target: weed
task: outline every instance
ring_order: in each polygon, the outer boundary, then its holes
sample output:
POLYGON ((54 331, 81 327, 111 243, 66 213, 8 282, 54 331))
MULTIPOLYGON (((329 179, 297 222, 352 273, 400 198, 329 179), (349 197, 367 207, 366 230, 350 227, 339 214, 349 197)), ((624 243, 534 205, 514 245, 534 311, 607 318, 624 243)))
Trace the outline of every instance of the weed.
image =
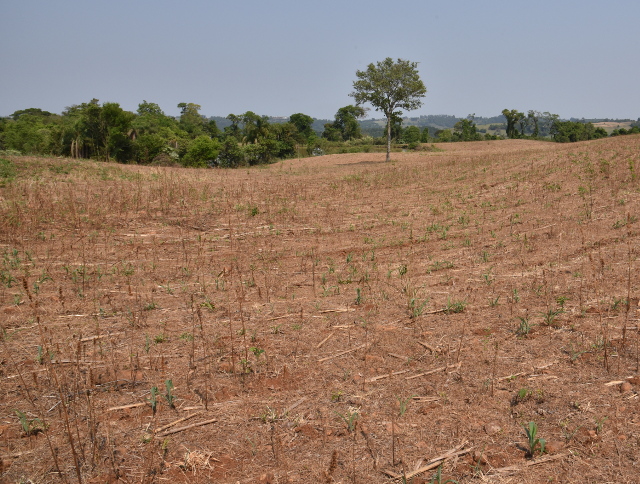
POLYGON ((631 216, 626 219, 616 221, 613 225, 613 229, 618 229, 626 226, 627 224, 636 222, 637 221, 637 217, 633 216, 631 216))
POLYGON ((521 403, 525 401, 532 396, 533 392, 529 389, 525 387, 522 387, 518 392, 515 398, 514 399, 514 403, 516 404, 521 403))
MULTIPOLYGON (((37 357, 36 361, 42 366, 45 362, 45 356, 44 351, 42 346, 38 345, 37 348, 37 357)), ((53 361, 54 357, 54 353, 50 351, 48 357, 50 361, 53 361)))
POLYGON ((566 442, 570 442, 582 426, 577 426, 571 433, 568 429, 568 421, 562 421, 559 423, 563 433, 566 442))
POLYGON ((265 350, 257 347, 250 347, 249 349, 254 355, 257 361, 258 360, 259 360, 261 355, 265 353, 265 350))
POLYGON ((611 305, 611 311, 615 312, 619 310, 623 307, 626 306, 627 302, 626 298, 614 298, 614 300, 612 304, 611 305))
POLYGON ((570 358, 570 362, 573 364, 581 355, 586 353, 588 352, 587 350, 581 351, 574 350, 574 348, 572 344, 569 349, 570 350, 564 350, 569 354, 570 358))
POLYGON ((470 220, 469 216, 462 214, 458 219, 458 223, 464 227, 468 226, 470 220))
POLYGON ((163 333, 160 333, 154 337, 154 342, 155 344, 159 344, 164 343, 169 341, 168 337, 163 333))
POLYGON ((268 423, 275 422, 278 418, 277 412, 273 409, 271 407, 267 406, 265 411, 261 414, 260 418, 263 422, 264 423, 268 423))
POLYGON ((18 410, 14 410, 19 419, 23 432, 27 436, 35 435, 40 432, 44 432, 46 429, 46 425, 39 419, 28 419, 25 413, 18 410))
POLYGON ((429 273, 441 270, 453 268, 454 266, 452 262, 448 261, 444 260, 446 261, 435 261, 428 269, 428 273, 429 273))
POLYGON ((206 297, 204 302, 201 303, 200 306, 209 310, 210 311, 214 311, 216 308, 215 304, 213 302, 212 303, 208 297, 206 297))
POLYGON ((260 212, 258 207, 256 206, 250 206, 248 209, 248 215, 252 217, 258 215, 260 212))
POLYGON ((341 401, 343 396, 343 392, 339 390, 335 391, 334 391, 331 396, 331 402, 335 403, 341 401))
POLYGON ((340 412, 335 412, 338 417, 345 423, 349 432, 354 432, 357 425, 357 421, 359 417, 359 409, 354 407, 349 407, 344 414, 338 413, 340 412))
POLYGON ((466 307, 466 301, 454 301, 448 300, 446 307, 444 311, 446 314, 457 313, 463 313, 466 307))
POLYGON ((242 358, 241 357, 240 362, 242 369, 242 375, 247 374, 252 372, 252 367, 250 361, 249 362, 246 358, 242 358))
POLYGON ((413 319, 419 316, 423 313, 425 307, 428 302, 428 298, 421 302, 416 298, 410 298, 408 303, 408 307, 410 314, 410 318, 413 319))
POLYGON ((541 313, 543 320, 544 325, 553 327, 557 326, 556 318, 565 311, 561 309, 550 309, 545 312, 541 313))
POLYGON ((8 288, 11 288, 16 281, 16 280, 10 272, 5 270, 1 270, 3 271, 0 271, 0 282, 8 288))
POLYGON ((143 310, 148 311, 155 309, 158 307, 155 302, 151 302, 149 303, 143 307, 143 310))
POLYGON ((519 321, 519 326, 517 330, 516 329, 516 334, 520 337, 525 337, 530 333, 532 326, 529 322, 527 317, 518 317, 519 321))
POLYGON ((602 432, 604 424, 608 418, 609 417, 603 417, 599 419, 597 418, 595 419, 596 427, 596 432, 599 436, 602 432))
POLYGON ((569 300, 569 297, 565 296, 558 296, 556 299, 556 301, 562 311, 564 310, 564 306, 567 300, 569 300))
MULTIPOLYGON (((440 464, 437 469, 436 473, 428 484, 458 484, 458 481, 453 480, 449 479, 445 481, 442 480, 442 470, 443 464, 440 464)), ((403 478, 404 482, 407 480, 403 478)))
POLYGON ((184 341, 186 341, 190 342, 194 340, 194 335, 188 332, 184 332, 186 333, 182 333, 179 338, 184 341))
POLYGON ((399 403, 399 416, 401 417, 406 413, 408 405, 410 402, 416 395, 411 395, 405 399, 400 398, 402 397, 397 397, 397 399, 399 403))

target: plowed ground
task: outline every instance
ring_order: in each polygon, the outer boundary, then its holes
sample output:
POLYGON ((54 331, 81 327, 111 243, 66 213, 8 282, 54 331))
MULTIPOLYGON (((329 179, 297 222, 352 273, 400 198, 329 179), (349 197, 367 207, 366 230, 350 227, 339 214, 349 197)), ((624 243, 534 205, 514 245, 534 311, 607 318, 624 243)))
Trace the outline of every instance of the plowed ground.
POLYGON ((0 187, 0 318, 3 330, 0 348, 0 448, 3 482, 266 482, 399 482, 404 471, 414 483, 431 481, 441 461, 441 478, 465 482, 637 482, 640 439, 638 298, 639 294, 640 136, 564 145, 520 140, 439 145, 442 150, 394 154, 391 164, 380 154, 339 155, 279 162, 264 168, 211 170, 141 167, 62 159, 16 157, 17 177, 0 187), (532 421, 547 445, 543 455, 537 445, 532 456, 525 431, 532 421))

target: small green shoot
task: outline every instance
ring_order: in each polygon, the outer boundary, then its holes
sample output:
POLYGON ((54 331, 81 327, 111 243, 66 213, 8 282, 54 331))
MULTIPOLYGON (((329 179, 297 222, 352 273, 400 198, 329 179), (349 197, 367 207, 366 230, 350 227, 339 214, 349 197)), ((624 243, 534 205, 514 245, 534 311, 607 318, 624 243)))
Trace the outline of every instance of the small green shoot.
POLYGON ((466 301, 453 301, 449 300, 446 307, 443 311, 447 314, 457 313, 461 313, 465 311, 466 305, 466 301))
POLYGON ((174 386, 171 379, 169 379, 165 381, 165 385, 166 389, 165 398, 170 408, 175 408, 175 396, 173 393, 174 386))
POLYGON ((608 418, 609 417, 603 417, 599 419, 597 418, 595 419, 596 427, 596 432, 599 436, 602 432, 604 424, 608 418))
POLYGON ((546 440, 537 437, 538 428, 535 422, 531 421, 527 426, 523 425, 523 427, 527 436, 529 448, 528 451, 528 456, 533 457, 537 448, 542 455, 545 452, 546 440))
POLYGON ((397 397, 397 399, 399 403, 399 416, 401 417, 406 413, 408 406, 408 405, 413 399, 416 395, 411 395, 405 399, 400 398, 402 397, 397 397))
POLYGON ((271 407, 267 406, 265 411, 261 414, 260 418, 263 422, 264 423, 268 423, 275 422, 278 418, 277 412, 273 409, 271 407))
POLYGON ((359 409, 353 407, 349 407, 345 414, 342 414, 338 412, 335 412, 346 425, 349 432, 354 432, 357 425, 357 421, 359 417, 359 409))
POLYGON ((150 396, 149 400, 148 400, 151 406, 154 417, 155 416, 157 409, 157 402, 158 388, 155 386, 151 388, 150 396))
POLYGON ((458 481, 453 480, 449 479, 445 481, 442 480, 442 470, 443 464, 440 464, 437 469, 436 473, 428 484, 458 484, 458 481))
POLYGON ((548 326, 553 327, 557 326, 556 318, 565 311, 561 309, 550 309, 547 311, 540 314, 543 316, 544 325, 548 326))
POLYGON ((207 297, 204 302, 201 303, 200 306, 209 310, 210 311, 214 311, 216 308, 215 304, 207 297))
POLYGON ((410 315, 410 319, 414 319, 419 316, 424 312, 424 309, 428 302, 428 298, 421 302, 416 298, 410 298, 408 302, 408 307, 410 315))
POLYGON ((194 340, 194 335, 188 332, 185 332, 181 334, 179 338, 184 341, 186 341, 190 342, 194 340))
POLYGON ((155 344, 159 344, 164 343, 168 341, 168 337, 163 333, 160 333, 154 337, 154 342, 155 344))
POLYGON ((516 331, 516 335, 520 337, 526 337, 530 333, 532 326, 529 322, 527 317, 518 317, 519 321, 519 326, 517 330, 516 331))
POLYGON ((15 409, 15 412, 18 417, 23 431, 26 436, 36 435, 37 433, 46 431, 46 427, 43 422, 39 419, 28 419, 25 413, 15 409))

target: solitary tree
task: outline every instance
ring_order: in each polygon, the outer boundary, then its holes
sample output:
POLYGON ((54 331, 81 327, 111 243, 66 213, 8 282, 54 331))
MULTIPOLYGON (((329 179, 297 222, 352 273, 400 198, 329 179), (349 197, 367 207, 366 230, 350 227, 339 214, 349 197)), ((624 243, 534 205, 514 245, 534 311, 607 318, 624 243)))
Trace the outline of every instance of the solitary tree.
POLYGON ((507 121, 506 134, 508 138, 516 138, 520 137, 524 135, 524 131, 523 120, 525 116, 524 113, 520 112, 516 109, 511 110, 505 109, 502 112, 507 121), (522 133, 518 134, 516 126, 519 122, 521 125, 521 132, 522 133))
POLYGON ((422 106, 422 99, 428 91, 418 75, 417 63, 401 59, 394 62, 392 58, 387 58, 383 61, 369 64, 366 70, 355 72, 358 80, 353 83, 354 91, 349 95, 355 98, 357 104, 369 103, 378 111, 383 112, 387 119, 387 151, 386 160, 390 161, 391 141, 391 123, 394 116, 400 116, 403 110, 414 110, 422 106))

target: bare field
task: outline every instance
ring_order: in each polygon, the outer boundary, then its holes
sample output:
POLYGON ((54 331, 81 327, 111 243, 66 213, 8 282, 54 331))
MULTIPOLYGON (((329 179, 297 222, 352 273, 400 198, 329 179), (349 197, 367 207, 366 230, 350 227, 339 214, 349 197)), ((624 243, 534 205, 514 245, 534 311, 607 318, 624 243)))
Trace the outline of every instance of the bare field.
POLYGON ((630 129, 634 123, 629 121, 630 122, 615 122, 609 121, 611 122, 606 122, 594 123, 595 128, 600 127, 605 129, 609 134, 614 130, 619 128, 630 129))
POLYGON ((565 144, 515 140, 438 145, 444 151, 394 154, 392 163, 384 163, 384 154, 353 154, 285 161, 258 169, 212 170, 142 167, 62 159, 9 157, 18 170, 15 179, 0 184, 0 377, 0 482, 142 482, 307 483, 436 482, 438 465, 442 482, 638 482, 640 450, 639 294, 640 137, 631 135, 585 143, 565 144), (524 427, 538 432, 529 442, 524 427))

